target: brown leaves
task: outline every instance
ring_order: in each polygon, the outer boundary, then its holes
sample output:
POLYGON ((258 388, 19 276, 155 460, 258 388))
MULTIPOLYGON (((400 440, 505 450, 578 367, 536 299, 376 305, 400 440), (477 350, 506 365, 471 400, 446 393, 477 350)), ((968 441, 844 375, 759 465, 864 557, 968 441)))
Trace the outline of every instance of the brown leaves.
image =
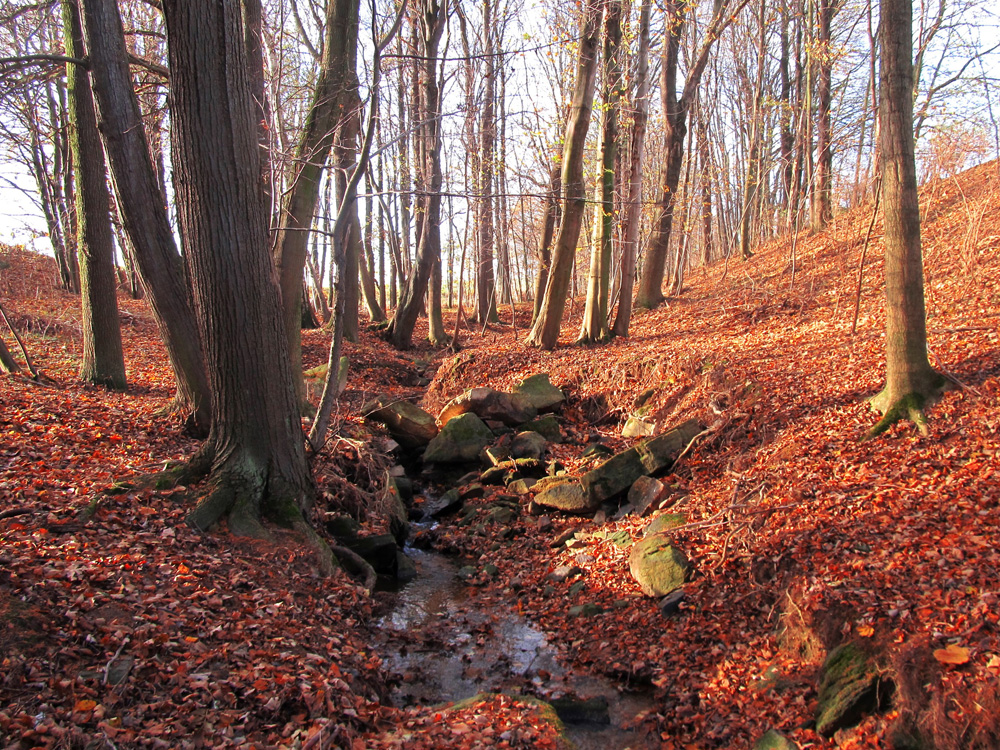
POLYGON ((950 644, 944 648, 935 650, 933 653, 935 659, 942 664, 951 665, 963 665, 968 663, 970 659, 970 649, 953 644, 950 644))

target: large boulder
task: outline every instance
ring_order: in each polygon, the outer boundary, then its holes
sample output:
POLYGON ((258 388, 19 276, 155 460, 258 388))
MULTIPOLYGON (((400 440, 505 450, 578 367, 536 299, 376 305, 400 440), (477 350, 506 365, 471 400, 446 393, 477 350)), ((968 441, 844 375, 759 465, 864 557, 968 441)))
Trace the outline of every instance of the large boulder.
POLYGON ((343 541, 344 545, 362 558, 372 566, 376 573, 384 575, 395 576, 397 571, 397 546, 396 539, 390 534, 381 534, 379 535, 365 536, 343 541))
POLYGON ((591 502, 579 482, 569 479, 560 481, 546 481, 544 488, 535 495, 534 502, 538 505, 576 514, 588 514, 596 512, 601 504, 591 502))
POLYGON ((665 535, 658 534, 645 537, 634 544, 629 556, 629 571, 640 587, 645 595, 652 597, 663 597, 684 585, 691 564, 682 551, 673 545, 671 539, 665 535))
POLYGON ((404 545, 410 533, 409 515, 400 490, 397 477, 388 476, 383 499, 383 511, 389 522, 389 530, 400 546, 404 545))
POLYGON ((433 416, 422 409, 404 400, 396 399, 383 394, 362 406, 362 414, 367 418, 384 425, 398 442, 405 447, 412 449, 426 446, 438 433, 438 427, 433 416))
POLYGON ((453 399, 444 407, 437 420, 442 428, 457 416, 471 412, 483 420, 494 420, 509 426, 518 425, 531 420, 537 416, 537 410, 528 399, 521 395, 505 393, 484 387, 477 387, 469 390, 453 399))
POLYGON ((562 390, 551 384, 548 373, 538 373, 522 380, 513 389, 514 393, 526 398, 539 412, 549 410, 566 400, 562 390))
POLYGON ((700 425, 692 419, 659 436, 652 438, 613 456, 596 468, 581 476, 581 483, 591 502, 597 505, 630 489, 638 478, 668 469, 680 453, 701 430, 700 425))
POLYGON ((434 439, 428 444, 423 456, 424 462, 447 463, 476 461, 481 451, 494 440, 494 435, 481 419, 473 413, 466 413, 449 420, 434 439))

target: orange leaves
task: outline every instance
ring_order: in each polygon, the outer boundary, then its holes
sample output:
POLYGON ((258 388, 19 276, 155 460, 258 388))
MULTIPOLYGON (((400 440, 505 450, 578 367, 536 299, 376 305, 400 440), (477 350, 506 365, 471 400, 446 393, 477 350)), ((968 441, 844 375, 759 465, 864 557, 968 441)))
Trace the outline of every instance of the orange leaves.
POLYGON ((963 665, 969 662, 970 658, 970 649, 953 644, 950 644, 944 648, 935 650, 933 653, 935 659, 942 664, 951 665, 963 665))

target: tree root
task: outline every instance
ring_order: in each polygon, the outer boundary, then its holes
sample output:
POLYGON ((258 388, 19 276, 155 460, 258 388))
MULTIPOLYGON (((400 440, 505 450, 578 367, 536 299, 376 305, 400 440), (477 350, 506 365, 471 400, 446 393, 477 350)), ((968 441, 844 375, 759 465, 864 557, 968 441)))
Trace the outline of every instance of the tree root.
POLYGON ((866 434, 864 440, 872 439, 882 434, 898 421, 909 420, 916 426, 921 435, 928 435, 926 409, 938 400, 944 392, 955 387, 952 381, 938 374, 933 380, 927 393, 911 392, 890 402, 890 395, 888 389, 884 389, 869 400, 871 407, 884 415, 866 434))
POLYGON ((353 575, 362 577, 362 584, 368 594, 371 594, 374 589, 377 579, 377 575, 373 567, 366 561, 356 553, 346 547, 335 545, 332 549, 333 554, 341 561, 345 569, 353 575))

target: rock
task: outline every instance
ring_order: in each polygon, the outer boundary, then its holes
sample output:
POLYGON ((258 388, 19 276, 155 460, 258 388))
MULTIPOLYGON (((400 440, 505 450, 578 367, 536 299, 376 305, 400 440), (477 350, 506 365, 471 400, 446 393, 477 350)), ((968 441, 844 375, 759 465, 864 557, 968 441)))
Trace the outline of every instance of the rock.
POLYGON ((400 583, 408 583, 417 577, 418 573, 414 563, 402 550, 397 550, 397 555, 396 578, 400 583))
POLYGON ((878 710, 882 702, 890 696, 892 689, 891 683, 883 677, 884 671, 873 656, 857 643, 847 642, 834 649, 826 659, 821 670, 816 719, 816 732, 829 738, 838 730, 855 726, 865 714, 878 710))
POLYGON ((511 470, 504 466, 493 466, 483 472, 479 476, 479 480, 483 485, 492 486, 502 486, 506 483, 506 479, 511 470))
POLYGON ((563 532, 553 539, 549 546, 552 548, 557 548, 565 545, 571 539, 575 538, 576 530, 571 528, 563 531, 563 532))
POLYGON ((546 515, 542 515, 538 518, 536 526, 538 530, 542 531, 546 531, 552 527, 552 522, 550 517, 546 515))
POLYGON ((547 449, 547 442, 544 436, 537 432, 533 431, 524 431, 515 435, 510 446, 511 455, 515 458, 523 458, 541 459, 541 457, 547 449))
POLYGON ((571 606, 568 611, 568 614, 573 617, 592 617, 599 614, 602 614, 604 611, 602 607, 595 603, 589 602, 582 605, 571 606))
POLYGON ((594 524, 599 526, 604 525, 607 521, 608 514, 606 509, 602 508, 596 512, 593 517, 592 520, 594 524))
POLYGON ((653 536, 683 525, 687 522, 687 518, 682 514, 662 514, 653 519, 644 529, 644 536, 653 536))
POLYGON ((562 583, 570 578, 583 572, 578 566, 559 566, 547 575, 545 579, 558 583, 562 583))
POLYGON ((536 432, 543 436, 547 441, 554 443, 561 443, 563 438, 561 426, 555 416, 549 414, 537 418, 521 425, 519 429, 523 430, 536 432))
POLYGON ((396 540, 397 544, 401 546, 405 543, 410 533, 410 525, 408 519, 408 511, 402 498, 402 493, 398 486, 398 479, 390 476, 387 480, 383 502, 385 513, 389 521, 389 530, 396 540))
POLYGON ((513 521, 516 516, 516 512, 511 508, 503 505, 491 507, 488 511, 484 520, 485 523, 497 523, 504 526, 508 525, 513 521))
POLYGON ((511 460, 509 440, 504 439, 495 444, 490 446, 485 449, 484 454, 487 460, 494 466, 499 466, 511 460))
POLYGON ((571 599, 584 590, 586 586, 586 582, 583 580, 578 580, 571 585, 568 590, 568 595, 571 599))
POLYGON ((607 540, 621 549, 627 549, 633 542, 632 538, 628 531, 624 530, 620 530, 607 535, 607 540))
POLYGON ((565 723, 583 723, 610 724, 609 706, 607 698, 603 696, 598 696, 590 699, 584 699, 569 697, 553 699, 551 703, 559 718, 565 723))
POLYGON ((667 493, 668 489, 666 485, 658 480, 647 476, 641 476, 635 480, 628 492, 628 503, 634 507, 637 515, 642 516, 647 515, 651 508, 667 493))
POLYGON ((423 456, 424 462, 451 463, 473 461, 478 458, 480 451, 494 440, 494 435, 478 416, 467 412, 450 420, 427 446, 423 456))
POLYGON ((640 409, 645 406, 650 399, 656 394, 657 390, 656 388, 648 388, 638 395, 634 400, 633 405, 635 409, 640 409))
POLYGON ((667 595, 660 601, 658 606, 661 613, 664 617, 670 617, 679 612, 681 603, 685 597, 685 593, 681 587, 667 595))
POLYGON ((659 436, 645 441, 632 448, 615 455, 596 468, 581 476, 581 483, 590 502, 598 504, 628 490, 640 477, 664 470, 671 466, 674 459, 700 431, 698 423, 692 420, 659 436))
POLYGON ((512 481, 507 487, 510 491, 520 495, 527 494, 536 483, 536 480, 529 478, 523 478, 512 481))
POLYGON ((663 597, 683 585, 691 565, 683 553, 670 543, 670 539, 662 535, 645 536, 634 544, 629 556, 629 570, 645 595, 653 597, 663 597))
POLYGON ((565 396, 560 389, 551 384, 548 373, 538 373, 523 380, 512 388, 514 393, 523 397, 538 411, 550 410, 565 400, 565 396))
POLYGON ((798 746, 792 742, 779 732, 772 729, 761 736, 753 746, 752 750, 797 750, 798 746))
POLYGON ((643 420, 637 417, 629 417, 621 431, 622 437, 647 437, 653 435, 654 431, 654 425, 643 420))
POLYGON ((564 480, 556 483, 547 484, 545 488, 535 495, 534 502, 542 506, 576 514, 583 514, 592 513, 599 508, 600 502, 594 502, 589 499, 580 483, 572 480, 564 480))
POLYGON ((477 569, 471 565, 464 565, 457 572, 457 577, 463 581, 467 581, 473 578, 477 575, 477 569))
POLYGON ((614 450, 600 442, 592 442, 587 445, 583 453, 583 458, 610 456, 613 454, 614 450))
POLYGON ((398 548, 395 538, 390 534, 382 534, 355 538, 351 540, 343 540, 344 546, 356 553, 372 566, 377 574, 395 576, 397 571, 397 552, 398 548))
POLYGON ((396 478, 400 478, 406 476, 406 469, 401 465, 397 464, 392 466, 387 470, 387 474, 391 477, 396 478))
POLYGON ((617 509, 613 516, 613 520, 617 521, 627 517, 635 513, 635 508, 629 503, 625 503, 617 509))
POLYGON ((356 520, 345 514, 340 513, 336 513, 328 516, 325 521, 325 526, 328 533, 336 539, 341 542, 354 539, 357 537, 360 527, 356 520))
POLYGON ((459 488, 459 495, 463 501, 471 499, 478 499, 485 496, 485 489, 481 483, 477 482, 473 482, 464 485, 459 488))
POLYGON ((444 407, 437 420, 438 424, 443 427, 456 417, 470 412, 476 414, 481 420, 495 420, 509 426, 518 425, 531 420, 537 416, 537 409, 525 396, 500 392, 491 388, 477 387, 469 390, 453 399, 444 407))
POLYGON ((401 497, 405 501, 411 501, 414 496, 413 482, 410 478, 403 476, 401 477, 395 477, 394 480, 401 497))
POLYGON ((582 565, 589 565, 595 562, 596 558, 591 553, 581 552, 576 555, 574 559, 577 564, 582 565))
POLYGON ((405 447, 413 449, 425 446, 438 434, 438 427, 432 415, 411 403, 385 395, 381 395, 374 400, 369 402, 362 407, 362 414, 367 418, 384 425, 398 442, 405 447))
POLYGON ((463 503, 462 497, 457 489, 451 489, 446 492, 436 499, 428 499, 421 506, 424 512, 424 518, 438 518, 457 511, 462 507, 463 503))
POLYGON ((500 571, 498 567, 491 563, 486 563, 482 569, 483 573, 492 578, 498 577, 500 571))

